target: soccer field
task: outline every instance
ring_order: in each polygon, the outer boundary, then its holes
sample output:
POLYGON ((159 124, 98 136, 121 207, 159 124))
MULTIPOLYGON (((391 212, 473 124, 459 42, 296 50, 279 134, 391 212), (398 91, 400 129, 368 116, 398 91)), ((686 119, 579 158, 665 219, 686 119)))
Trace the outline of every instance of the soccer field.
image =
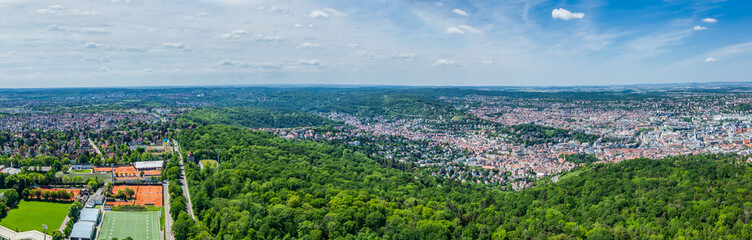
POLYGON ((113 238, 123 239, 127 237, 130 237, 134 239, 157 240, 161 239, 159 223, 158 212, 154 211, 140 212, 127 212, 109 211, 105 213, 100 232, 96 239, 103 240, 109 240, 113 238))
POLYGON ((28 201, 22 200, 16 209, 11 209, 6 217, 0 221, 0 225, 4 226, 12 230, 25 231, 33 230, 44 231, 41 224, 46 224, 49 229, 55 230, 59 228, 68 213, 69 208, 72 204, 68 203, 59 203, 35 201, 28 201))

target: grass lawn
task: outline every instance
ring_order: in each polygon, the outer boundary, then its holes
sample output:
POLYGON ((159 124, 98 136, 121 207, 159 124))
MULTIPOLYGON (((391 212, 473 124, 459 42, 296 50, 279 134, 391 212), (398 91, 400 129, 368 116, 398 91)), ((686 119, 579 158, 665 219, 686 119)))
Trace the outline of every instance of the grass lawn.
POLYGON ((580 174, 586 170, 586 168, 572 172, 569 172, 564 175, 559 177, 559 181, 561 181, 572 177, 576 177, 580 175, 580 174))
POLYGON ((99 235, 96 239, 103 240, 109 240, 113 238, 123 239, 127 237, 142 240, 157 240, 161 239, 160 234, 159 220, 157 211, 136 212, 129 212, 107 211, 104 216, 99 235))
POLYGON ((84 178, 84 182, 88 182, 89 177, 90 178, 98 178, 105 181, 106 182, 112 182, 112 177, 110 173, 65 173, 59 172, 54 175, 57 177, 62 178, 63 176, 67 176, 70 178, 72 178, 76 176, 80 176, 84 178))
POLYGON ((0 225, 4 226, 12 230, 25 231, 36 230, 43 232, 42 224, 46 224, 48 227, 48 234, 60 227, 68 212, 71 205, 70 203, 58 203, 34 201, 28 201, 22 200, 18 205, 18 207, 9 211, 7 216, 0 221, 0 225))
POLYGON ((219 165, 219 163, 215 160, 201 160, 201 162, 204 168, 217 168, 219 165))
POLYGON ((160 229, 164 229, 164 217, 165 219, 164 207, 148 206, 146 207, 148 211, 157 211, 161 212, 160 223, 160 229))
POLYGON ((92 170, 90 169, 85 169, 83 170, 74 170, 71 172, 76 173, 92 173, 92 170))

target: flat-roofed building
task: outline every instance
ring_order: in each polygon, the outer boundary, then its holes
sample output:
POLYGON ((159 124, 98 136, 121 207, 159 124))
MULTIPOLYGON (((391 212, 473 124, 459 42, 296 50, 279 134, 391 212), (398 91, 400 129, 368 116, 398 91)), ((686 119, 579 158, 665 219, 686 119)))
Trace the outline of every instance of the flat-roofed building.
POLYGON ((0 239, 5 240, 37 240, 52 239, 51 235, 46 235, 36 230, 29 231, 23 232, 16 232, 12 230, 2 226, 0 226, 0 239))
POLYGON ((151 170, 158 170, 162 169, 164 162, 165 161, 144 161, 142 162, 134 162, 133 165, 138 171, 151 170))
POLYGON ((84 209, 82 209, 80 214, 79 221, 79 222, 84 221, 92 222, 96 224, 98 224, 101 219, 101 214, 100 209, 88 208, 84 209))
POLYGON ((70 240, 90 240, 95 239, 95 223, 87 221, 80 221, 76 223, 73 226, 70 236, 70 240))
POLYGON ((71 165, 71 168, 75 170, 89 170, 93 168, 93 166, 92 164, 84 163, 78 163, 80 164, 75 164, 71 165))

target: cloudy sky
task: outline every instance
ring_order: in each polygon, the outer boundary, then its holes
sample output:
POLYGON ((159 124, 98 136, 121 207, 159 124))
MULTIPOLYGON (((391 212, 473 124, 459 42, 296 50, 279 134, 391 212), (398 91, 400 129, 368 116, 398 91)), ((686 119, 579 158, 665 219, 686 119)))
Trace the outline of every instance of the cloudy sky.
POLYGON ((366 0, 350 1, 255 0, 179 1, 141 0, 86 0, 64 1, 0 0, 0 88, 32 87, 222 85, 279 84, 374 84, 407 85, 583 85, 739 81, 752 81, 752 2, 745 0, 652 0, 594 1, 496 0, 438 1, 366 0))

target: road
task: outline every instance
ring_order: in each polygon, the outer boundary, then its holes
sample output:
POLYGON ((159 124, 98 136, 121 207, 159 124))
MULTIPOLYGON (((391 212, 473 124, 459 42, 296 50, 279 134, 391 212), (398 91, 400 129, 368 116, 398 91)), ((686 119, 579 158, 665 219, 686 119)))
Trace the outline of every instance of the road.
POLYGON ((66 216, 63 222, 59 228, 58 230, 62 232, 64 232, 64 230, 67 226, 68 221, 70 220, 69 216, 66 215, 66 216))
POLYGON ((183 184, 182 185, 183 192, 186 199, 187 209, 187 211, 195 222, 196 218, 193 212, 192 204, 190 196, 190 192, 188 190, 186 175, 185 173, 182 154, 180 154, 180 147, 177 142, 177 141, 173 139, 173 147, 174 151, 178 154, 180 161, 180 165, 181 175, 182 179, 181 180, 183 184))
POLYGON ((101 160, 105 161, 104 160, 104 158, 101 152, 95 143, 89 138, 87 139, 90 145, 94 148, 96 153, 100 156, 101 160))
POLYGON ((165 231, 164 229, 165 240, 175 240, 174 235, 172 231, 171 231, 173 223, 174 220, 172 218, 170 212, 170 205, 169 188, 168 190, 169 183, 167 180, 163 185, 163 195, 165 211, 165 231))

